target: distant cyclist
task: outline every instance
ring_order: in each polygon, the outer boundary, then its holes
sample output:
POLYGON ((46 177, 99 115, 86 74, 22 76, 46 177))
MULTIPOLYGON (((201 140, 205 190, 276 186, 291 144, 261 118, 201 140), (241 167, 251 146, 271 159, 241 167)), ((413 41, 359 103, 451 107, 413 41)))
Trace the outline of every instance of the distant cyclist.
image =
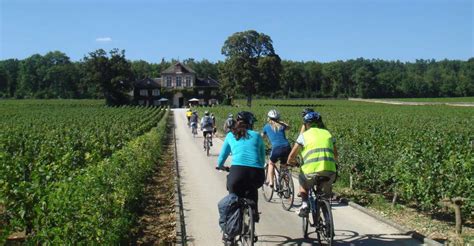
POLYGON ((238 196, 247 198, 255 202, 256 206, 255 222, 259 222, 258 207, 258 190, 264 182, 265 176, 264 171, 265 153, 265 149, 262 137, 257 132, 252 130, 253 124, 256 120, 254 116, 251 112, 242 111, 238 113, 236 124, 230 133, 226 135, 218 160, 217 168, 222 168, 229 154, 232 153, 232 162, 229 175, 227 177, 227 188, 230 193, 234 193, 238 196))
POLYGON ((291 150, 290 144, 286 137, 285 131, 289 129, 288 125, 280 120, 280 113, 275 110, 270 110, 267 115, 268 117, 268 122, 263 128, 262 133, 262 137, 267 137, 271 144, 271 149, 270 158, 268 169, 268 173, 266 182, 269 186, 273 188, 274 166, 279 160, 281 164, 286 165, 288 156, 291 150))
POLYGON ((190 118, 190 124, 192 128, 196 128, 197 130, 197 125, 199 121, 199 117, 198 114, 196 110, 194 110, 191 115, 190 118))
POLYGON ((302 200, 302 204, 298 212, 298 216, 305 216, 308 212, 308 190, 315 185, 316 177, 319 176, 325 176, 329 178, 329 181, 322 183, 322 190, 326 196, 330 196, 332 189, 332 184, 336 177, 336 161, 338 156, 335 144, 335 139, 325 127, 320 114, 316 112, 308 112, 303 116, 304 125, 307 130, 300 134, 288 158, 290 163, 293 163, 300 150, 302 149, 303 163, 300 169, 299 179, 300 187, 300 193, 302 200))
POLYGON ((210 146, 214 145, 212 143, 213 124, 212 119, 209 114, 209 111, 205 111, 204 116, 201 120, 201 131, 203 131, 203 135, 204 139, 203 143, 204 151, 206 148, 206 135, 209 134, 210 136, 210 146))
POLYGON ((186 113, 188 128, 190 125, 190 119, 192 115, 192 113, 191 109, 187 109, 186 113))
POLYGON ((229 133, 232 129, 234 126, 236 122, 233 117, 233 114, 231 113, 229 113, 227 119, 225 121, 223 128, 225 134, 229 133))

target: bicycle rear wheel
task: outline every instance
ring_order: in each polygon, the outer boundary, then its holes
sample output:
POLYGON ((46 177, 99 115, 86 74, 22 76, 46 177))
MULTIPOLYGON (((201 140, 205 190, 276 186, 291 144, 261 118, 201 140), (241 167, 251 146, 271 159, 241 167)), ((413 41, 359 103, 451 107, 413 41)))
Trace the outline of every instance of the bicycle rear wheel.
POLYGON ((283 208, 288 211, 289 210, 290 210, 293 205, 294 199, 294 187, 293 180, 290 173, 287 171, 285 171, 281 173, 280 178, 280 189, 279 191, 283 208))
POLYGON ((302 224, 303 234, 304 238, 309 238, 309 232, 310 234, 309 228, 315 226, 315 220, 314 218, 316 217, 314 213, 311 208, 311 212, 307 215, 308 216, 302 217, 302 224))
POLYGON ((334 236, 334 225, 331 208, 329 202, 330 201, 324 200, 320 202, 319 203, 319 204, 321 211, 320 211, 318 220, 319 220, 317 231, 317 238, 320 245, 322 241, 326 241, 327 245, 331 246, 334 236))
MULTIPOLYGON (((267 184, 268 178, 268 162, 265 166, 265 181, 263 185, 262 186, 263 195, 265 200, 269 202, 272 200, 273 194, 273 188, 269 186, 268 182, 267 184)), ((276 183, 274 177, 273 178, 274 184, 276 183)))
POLYGON ((209 156, 210 146, 210 140, 208 136, 206 136, 206 150, 207 156, 209 156))
POLYGON ((254 214, 252 207, 250 205, 246 205, 243 212, 243 217, 242 232, 240 238, 241 245, 246 246, 253 246, 254 244, 255 231, 254 214))

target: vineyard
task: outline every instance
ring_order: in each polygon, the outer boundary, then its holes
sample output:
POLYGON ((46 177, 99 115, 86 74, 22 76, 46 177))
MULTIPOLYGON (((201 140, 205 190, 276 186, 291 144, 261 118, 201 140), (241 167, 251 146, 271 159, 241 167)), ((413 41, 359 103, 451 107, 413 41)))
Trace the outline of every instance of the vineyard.
POLYGON ((161 144, 165 139, 167 111, 157 108, 131 107, 105 107, 101 101, 88 100, 80 101, 55 100, 47 101, 7 101, 0 101, 0 163, 0 243, 13 232, 21 232, 28 235, 28 241, 40 243, 66 244, 83 240, 99 243, 116 243, 125 238, 134 219, 133 211, 140 199, 140 191, 147 174, 160 156, 161 144))
MULTIPOLYGON (((311 107, 320 112, 327 127, 336 138, 339 155, 338 167, 340 176, 338 182, 349 186, 351 176, 353 188, 385 195, 387 198, 398 197, 398 201, 415 207, 421 210, 434 212, 443 209, 439 202, 445 198, 463 197, 467 202, 463 206, 464 214, 469 217, 474 206, 474 129, 474 110, 470 108, 456 108, 445 106, 405 106, 385 105, 337 100, 256 100, 253 108, 224 106, 210 109, 216 114, 220 130, 228 113, 236 113, 242 110, 253 111, 257 117, 256 129, 261 129, 266 122, 266 113, 273 108, 281 112, 282 120, 290 124, 292 128, 287 136, 291 142, 295 140, 302 123, 301 112, 304 107, 311 107)), ((240 105, 245 105, 245 101, 236 101, 240 105)))

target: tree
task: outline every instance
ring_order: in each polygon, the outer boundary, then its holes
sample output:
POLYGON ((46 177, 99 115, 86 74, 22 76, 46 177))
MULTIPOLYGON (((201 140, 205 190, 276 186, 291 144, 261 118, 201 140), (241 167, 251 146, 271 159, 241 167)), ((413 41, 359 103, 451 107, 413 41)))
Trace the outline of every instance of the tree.
POLYGON ((362 98, 366 98, 371 96, 374 94, 372 93, 374 86, 374 74, 372 69, 371 66, 361 66, 361 67, 357 69, 355 74, 353 75, 353 79, 356 83, 356 93, 358 97, 362 98))
POLYGON ((0 61, 0 69, 3 69, 5 78, 4 76, 5 81, 4 82, 6 87, 4 90, 5 93, 5 97, 14 97, 18 86, 18 76, 20 68, 20 61, 16 59, 7 59, 9 60, 0 61))
POLYGON ((125 51, 123 50, 114 49, 109 52, 110 57, 108 57, 106 52, 102 49, 100 49, 90 53, 84 59, 85 77, 89 84, 94 84, 99 85, 105 99, 107 105, 120 105, 128 103, 129 99, 127 94, 132 88, 131 83, 134 79, 133 73, 131 67, 131 63, 125 59, 125 51))
POLYGON ((267 35, 251 30, 235 33, 226 39, 221 51, 226 57, 224 64, 225 68, 220 70, 226 71, 222 76, 228 76, 222 79, 227 83, 236 85, 238 91, 247 96, 247 104, 250 108, 253 95, 260 92, 259 88, 266 88, 267 80, 272 77, 277 78, 279 66, 274 67, 274 71, 268 71, 267 66, 268 62, 278 63, 279 59, 274 50, 271 38, 267 35), (259 60, 267 58, 267 60, 261 62, 259 68, 259 60), (265 57, 267 57, 274 57, 272 60, 265 57), (260 71, 260 68, 265 68, 265 70, 260 71))

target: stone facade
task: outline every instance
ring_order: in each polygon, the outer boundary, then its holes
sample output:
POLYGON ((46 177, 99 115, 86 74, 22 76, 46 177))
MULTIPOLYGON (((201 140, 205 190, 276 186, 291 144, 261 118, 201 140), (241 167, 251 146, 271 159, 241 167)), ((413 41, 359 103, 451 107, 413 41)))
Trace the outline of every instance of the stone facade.
POLYGON ((219 93, 219 83, 217 80, 210 78, 201 79, 196 76, 196 72, 179 62, 173 65, 161 72, 161 77, 153 79, 148 78, 134 82, 134 90, 133 94, 135 103, 139 105, 154 106, 166 104, 175 107, 183 107, 189 104, 188 99, 195 98, 199 100, 198 104, 205 105, 218 104, 221 97, 219 93))

